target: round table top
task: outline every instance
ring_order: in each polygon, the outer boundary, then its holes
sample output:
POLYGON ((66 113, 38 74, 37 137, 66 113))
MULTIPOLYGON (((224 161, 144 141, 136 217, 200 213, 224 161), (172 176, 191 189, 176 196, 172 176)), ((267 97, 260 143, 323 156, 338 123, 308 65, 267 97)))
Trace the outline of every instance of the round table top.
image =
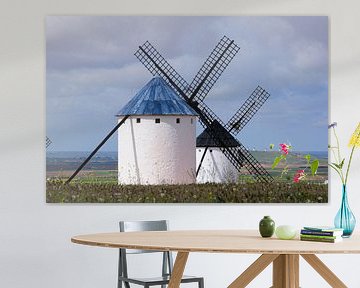
POLYGON ((271 254, 314 254, 323 253, 328 254, 345 253, 349 254, 360 253, 360 235, 357 234, 338 243, 326 243, 320 242, 300 241, 298 237, 291 240, 282 240, 275 238, 262 238, 257 230, 189 230, 185 231, 128 232, 105 233, 91 234, 72 237, 71 241, 78 244, 105 247, 150 250, 196 252, 232 253, 271 254))

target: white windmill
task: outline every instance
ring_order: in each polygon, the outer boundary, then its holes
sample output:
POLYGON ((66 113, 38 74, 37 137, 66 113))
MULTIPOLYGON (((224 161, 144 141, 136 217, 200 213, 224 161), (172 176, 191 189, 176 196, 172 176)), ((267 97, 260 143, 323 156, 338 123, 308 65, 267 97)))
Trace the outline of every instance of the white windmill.
POLYGON ((182 99, 176 93, 162 78, 155 77, 148 83, 116 114, 119 124, 127 116, 125 122, 119 127, 118 134, 118 180, 120 184, 187 184, 196 182, 195 169, 195 155, 196 121, 197 113, 182 99))
POLYGON ((247 100, 226 124, 203 102, 205 98, 217 80, 236 54, 240 48, 228 37, 224 36, 215 47, 190 84, 185 81, 156 49, 147 41, 136 50, 135 55, 153 75, 161 78, 155 78, 150 82, 117 114, 119 118, 117 124, 106 136, 69 178, 66 183, 71 181, 115 132, 119 129, 119 183, 130 184, 193 183, 198 176, 199 182, 215 182, 224 181, 224 174, 229 175, 227 167, 229 161, 236 169, 238 175, 244 167, 256 181, 265 182, 273 181, 272 177, 243 145, 235 138, 268 98, 271 95, 259 86, 255 89, 247 100), (207 129, 213 141, 214 146, 199 147, 202 153, 196 154, 200 160, 195 171, 195 122, 197 115, 203 127, 207 129), (216 171, 218 162, 223 166, 220 179, 214 173, 211 180, 198 175, 210 147, 211 153, 216 151, 221 152, 228 161, 212 161, 208 166, 212 166, 210 171, 216 171), (188 127, 189 119, 192 126, 188 127))
MULTIPOLYGON (((210 182, 215 183, 236 182, 238 178, 239 174, 238 170, 236 168, 229 160, 224 154, 221 148, 215 140, 210 135, 207 128, 196 138, 196 167, 198 167, 197 176, 197 183, 203 183, 210 182)), ((238 147, 238 142, 229 137, 227 141, 227 147, 238 147)), ((226 133, 221 133, 222 137, 226 137, 226 133)))

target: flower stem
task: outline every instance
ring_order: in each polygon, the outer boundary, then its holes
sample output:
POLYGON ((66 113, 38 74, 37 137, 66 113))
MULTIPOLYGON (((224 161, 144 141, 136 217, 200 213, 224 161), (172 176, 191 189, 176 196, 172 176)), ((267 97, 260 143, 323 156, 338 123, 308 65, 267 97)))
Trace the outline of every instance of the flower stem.
POLYGON ((338 168, 333 165, 329 163, 328 165, 336 171, 340 177, 340 178, 342 181, 343 182, 342 176, 339 171, 340 171, 338 168))
POLYGON ((340 163, 340 162, 337 158, 336 154, 334 150, 334 148, 330 148, 333 156, 334 158, 336 163, 340 163))
POLYGON ((355 150, 355 144, 352 148, 350 156, 348 166, 347 164, 347 169, 346 173, 345 182, 342 182, 346 185, 347 183, 348 175, 352 159, 354 150, 355 150))
POLYGON ((334 134, 336 139, 337 145, 337 150, 338 152, 339 164, 341 160, 340 150, 339 139, 336 132, 335 127, 333 127, 334 134))
MULTIPOLYGON (((333 127, 334 134, 336 139, 337 145, 338 159, 338 163, 339 165, 342 161, 341 154, 340 155, 340 150, 339 139, 336 132, 335 127, 333 127)), ((341 180, 343 184, 346 184, 346 181, 344 181, 344 177, 342 169, 343 168, 339 169, 339 173, 341 180)))

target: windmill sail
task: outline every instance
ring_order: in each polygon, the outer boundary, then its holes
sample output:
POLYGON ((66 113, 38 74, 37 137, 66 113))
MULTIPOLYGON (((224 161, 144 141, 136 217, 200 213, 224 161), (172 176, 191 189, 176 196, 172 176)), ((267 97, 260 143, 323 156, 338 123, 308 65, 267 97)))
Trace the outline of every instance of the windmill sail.
MULTIPOLYGON (((149 71, 153 76, 158 75, 162 77, 179 95, 187 101, 191 102, 190 99, 186 93, 189 89, 189 85, 186 81, 165 59, 147 40, 144 45, 139 47, 135 54, 135 55, 144 65, 149 71)), ((207 113, 208 117, 204 114, 204 118, 209 118, 209 121, 217 120, 223 127, 226 124, 203 102, 197 102, 199 103, 188 103, 193 106, 196 105, 200 108, 200 112, 204 109, 207 113)))
POLYGON ((211 89, 223 72, 240 49, 234 42, 225 36, 223 37, 216 46, 206 60, 196 75, 191 83, 189 88, 187 92, 191 100, 198 102, 202 102, 205 98, 211 89))
POLYGON ((221 149, 224 154, 240 173, 241 168, 243 167, 248 170, 249 174, 259 181, 266 182, 271 182, 273 179, 271 175, 269 174, 249 151, 219 123, 215 119, 211 125, 206 125, 203 121, 199 121, 206 130, 207 127, 210 134, 215 142, 221 149))
POLYGON ((52 143, 51 139, 46 136, 46 148, 48 148, 51 144, 52 143))
MULTIPOLYGON (((232 59, 232 57, 225 56, 229 48, 234 44, 231 40, 227 45, 228 48, 222 49, 220 55, 214 54, 217 58, 214 58, 212 53, 209 57, 214 59, 209 59, 205 62, 212 63, 212 66, 205 72, 200 72, 198 79, 203 79, 194 81, 198 86, 193 90, 187 83, 148 41, 136 51, 135 55, 153 75, 159 75, 174 88, 177 93, 184 98, 191 107, 199 114, 200 122, 204 128, 208 128, 211 135, 214 139, 222 148, 224 154, 239 172, 244 165, 251 175, 260 181, 270 182, 274 179, 271 176, 261 165, 246 149, 239 141, 232 136, 230 131, 225 128, 226 125, 216 115, 203 101, 208 92, 232 59), (238 142, 238 147, 234 148, 227 145, 230 139, 238 142), (203 90, 199 97, 196 95, 203 90), (223 61, 221 57, 226 57, 223 61), (217 66, 219 62, 221 65, 217 66)), ((237 51, 236 48, 232 48, 235 52, 230 55, 235 55, 237 51)), ((204 70, 209 68, 203 64, 204 70)), ((219 47, 225 47, 222 43, 219 47)))
POLYGON ((180 96, 184 98, 185 95, 181 94, 188 89, 189 85, 183 77, 179 74, 176 71, 156 49, 152 46, 150 42, 146 41, 134 54, 138 59, 150 72, 154 76, 158 75, 162 77, 179 95, 179 91, 181 91, 180 96))
POLYGON ((252 93, 242 106, 239 109, 228 122, 225 127, 228 130, 234 135, 238 134, 243 128, 251 119, 266 101, 269 98, 270 94, 262 88, 259 85, 252 93))

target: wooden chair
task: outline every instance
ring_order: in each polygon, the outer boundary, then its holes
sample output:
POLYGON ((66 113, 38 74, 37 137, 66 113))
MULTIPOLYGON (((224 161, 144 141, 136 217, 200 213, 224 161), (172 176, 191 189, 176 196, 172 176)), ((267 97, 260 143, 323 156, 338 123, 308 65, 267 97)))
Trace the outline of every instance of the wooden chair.
MULTIPOLYGON (((130 249, 119 249, 118 281, 118 288, 122 288, 122 284, 124 283, 125 288, 130 288, 130 283, 139 285, 148 288, 151 286, 161 285, 162 288, 165 288, 169 282, 172 270, 173 264, 172 254, 168 251, 164 252, 160 251, 140 250, 130 249), (143 253, 163 253, 162 268, 162 275, 158 277, 147 278, 129 277, 127 263, 127 254, 141 254, 143 253)), ((165 220, 160 220, 158 221, 120 221, 120 232, 147 231, 168 231, 168 222, 165 220)), ((198 283, 198 288, 204 288, 204 280, 202 277, 188 276, 184 275, 180 283, 198 283)))

